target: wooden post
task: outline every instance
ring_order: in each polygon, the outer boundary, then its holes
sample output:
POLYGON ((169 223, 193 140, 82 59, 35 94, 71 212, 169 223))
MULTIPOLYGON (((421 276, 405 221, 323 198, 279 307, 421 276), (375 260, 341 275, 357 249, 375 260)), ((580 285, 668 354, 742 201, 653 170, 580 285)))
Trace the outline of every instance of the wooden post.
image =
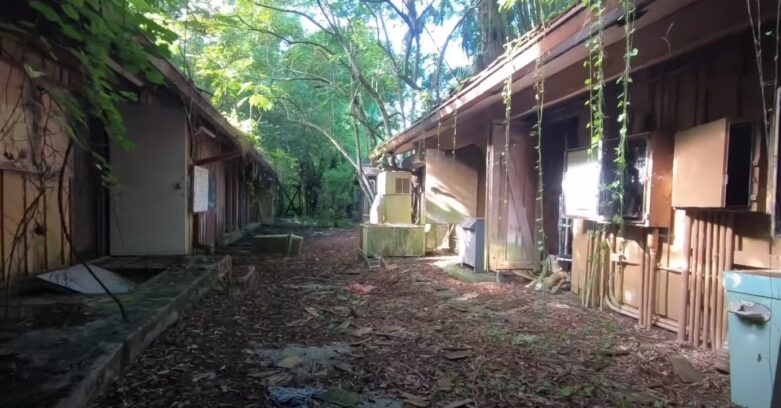
POLYGON ((692 220, 686 212, 684 222, 682 255, 684 259, 683 269, 680 276, 680 285, 681 289, 679 299, 679 306, 681 311, 678 324, 677 342, 684 342, 686 337, 687 314, 688 306, 689 278, 690 257, 691 247, 691 228, 692 220))
POLYGON ((711 293, 711 276, 713 268, 712 259, 714 247, 713 242, 714 230, 714 218, 712 214, 708 214, 707 217, 708 223, 706 237, 707 242, 706 247, 705 268, 703 280, 703 296, 702 307, 703 311, 702 326, 703 328, 701 341, 703 347, 707 347, 709 339, 710 311, 709 306, 710 302, 709 301, 711 293))
POLYGON ((702 294, 702 277, 704 262, 706 241, 705 236, 707 219, 701 214, 699 221, 698 232, 699 232, 697 254, 697 266, 695 272, 693 285, 694 289, 694 302, 692 332, 690 340, 690 344, 695 347, 699 345, 700 333, 700 321, 702 294))

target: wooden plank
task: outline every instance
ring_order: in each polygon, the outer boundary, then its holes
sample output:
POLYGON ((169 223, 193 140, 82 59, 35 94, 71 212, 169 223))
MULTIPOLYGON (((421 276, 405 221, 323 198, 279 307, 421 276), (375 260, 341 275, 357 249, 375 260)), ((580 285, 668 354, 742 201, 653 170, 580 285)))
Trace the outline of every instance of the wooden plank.
POLYGON ((674 142, 672 134, 662 133, 655 133, 650 137, 651 161, 651 174, 648 192, 647 194, 649 202, 647 208, 648 226, 655 227, 670 227, 672 222, 672 210, 671 206, 672 192, 673 161, 674 153, 673 146, 674 142))
POLYGON ((478 170, 475 168, 482 165, 477 154, 457 151, 455 161, 452 155, 435 149, 429 149, 426 153, 426 175, 425 179, 426 209, 427 222, 434 224, 457 224, 468 218, 477 216, 478 186, 478 170), (468 163, 466 159, 477 160, 477 163, 468 163))
POLYGON ((3 196, 1 197, 3 201, 3 219, 4 223, 3 234, 3 239, 5 258, 8 262, 6 266, 6 273, 13 277, 23 272, 23 262, 19 261, 24 258, 19 254, 24 252, 21 239, 14 239, 17 234, 17 229, 22 219, 24 211, 23 186, 22 175, 18 173, 7 172, 3 172, 3 196))
POLYGON ((672 205, 678 208, 719 208, 724 206, 726 179, 726 151, 728 132, 728 122, 725 118, 715 121, 677 133, 675 137, 673 168, 672 205))

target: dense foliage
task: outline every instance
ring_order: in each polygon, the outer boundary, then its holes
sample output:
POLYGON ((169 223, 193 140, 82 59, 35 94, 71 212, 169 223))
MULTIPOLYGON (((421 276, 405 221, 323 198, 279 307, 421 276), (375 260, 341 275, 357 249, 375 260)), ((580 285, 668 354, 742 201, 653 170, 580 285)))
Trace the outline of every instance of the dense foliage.
MULTIPOLYGON (((371 198, 374 194, 361 170, 361 163, 371 149, 428 112, 459 87, 466 78, 504 52, 505 44, 570 6, 572 0, 140 0, 127 1, 69 0, 57 1, 21 0, 37 13, 26 24, 45 34, 42 38, 57 52, 68 52, 80 61, 86 86, 73 98, 63 96, 60 105, 82 122, 96 117, 116 143, 127 144, 116 104, 134 95, 113 90, 112 58, 132 73, 158 83, 160 75, 146 63, 146 53, 153 52, 173 60, 200 89, 211 96, 213 103, 256 143, 280 175, 283 211, 296 195, 305 204, 295 212, 330 218, 342 218, 355 214, 360 192, 371 198), (457 42, 468 57, 455 62, 445 57, 457 42)), ((5 24, 5 32, 26 31, 25 26, 5 24)), ((108 162, 102 161, 109 178, 108 162)))
MULTIPOLYGON (((571 6, 572 0, 547 1, 453 0, 424 1, 414 0, 384 1, 348 0, 329 2, 318 0, 237 0, 228 4, 189 2, 175 13, 163 14, 169 26, 175 25, 180 37, 173 50, 178 62, 199 86, 211 94, 213 102, 255 140, 277 169, 286 195, 303 197, 305 205, 297 211, 307 214, 338 218, 348 216, 357 209, 356 192, 362 190, 367 197, 373 195, 360 169, 361 160, 371 149, 433 108, 477 68, 481 68, 503 52, 505 43, 537 26, 543 20, 571 6), (451 62, 446 59, 447 48, 458 40, 471 60, 451 62), (437 41, 433 32, 445 33, 437 41)), ((282 210, 287 208, 287 198, 282 198, 282 210)))

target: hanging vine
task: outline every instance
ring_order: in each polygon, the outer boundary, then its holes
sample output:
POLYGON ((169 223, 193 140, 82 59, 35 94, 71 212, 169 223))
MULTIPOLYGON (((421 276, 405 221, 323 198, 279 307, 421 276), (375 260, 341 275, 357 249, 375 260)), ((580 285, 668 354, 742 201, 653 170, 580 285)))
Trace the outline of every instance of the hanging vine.
POLYGON ((535 64, 535 107, 537 120, 533 128, 531 136, 536 139, 535 141, 536 161, 535 168, 537 172, 537 186, 535 210, 535 227, 538 234, 537 249, 544 261, 547 257, 545 242, 546 238, 544 228, 543 206, 544 202, 543 197, 544 187, 541 144, 543 132, 544 94, 545 77, 543 63, 543 57, 541 53, 537 58, 535 64))
MULTIPOLYGON (((28 136, 31 140, 38 138, 44 143, 40 158, 35 165, 35 173, 28 178, 36 181, 33 206, 28 206, 14 233, 14 241, 24 238, 29 225, 34 222, 39 202, 45 199, 46 193, 57 177, 59 215, 62 233, 68 245, 62 244, 63 264, 66 249, 92 276, 116 303, 123 317, 125 313, 121 303, 103 284, 73 245, 63 201, 66 192, 65 174, 70 166, 69 157, 74 144, 91 156, 105 186, 114 185, 116 181, 108 161, 89 137, 98 123, 110 142, 125 148, 132 148, 132 143, 124 137, 125 128, 118 107, 120 103, 136 100, 134 92, 123 91, 116 86, 118 79, 113 66, 120 65, 125 72, 141 77, 152 83, 162 83, 162 75, 148 61, 149 54, 163 55, 155 44, 159 41, 168 44, 176 35, 145 16, 150 7, 142 2, 129 3, 118 0, 107 0, 99 2, 87 2, 72 0, 49 2, 29 0, 30 22, 24 18, 16 20, 11 12, 0 19, 0 30, 4 37, 18 45, 19 53, 4 52, 4 58, 23 69, 25 78, 36 92, 35 115, 44 126, 36 129, 42 133, 28 136), (50 126, 55 126, 68 143, 65 151, 47 141, 52 136, 50 126), (65 79, 51 70, 50 66, 65 66, 56 62, 64 55, 71 60, 65 79)), ((14 242, 9 259, 4 259, 3 278, 9 291, 12 264, 18 245, 14 242)), ((13 127, 14 123, 5 123, 1 132, 3 138, 13 127)), ((25 106, 16 104, 10 117, 16 117, 25 106)))
POLYGON ((625 50, 623 58, 624 62, 623 71, 617 82, 620 88, 617 105, 618 110, 619 138, 618 144, 615 150, 616 178, 610 187, 611 195, 611 206, 617 203, 618 210, 614 212, 611 207, 612 222, 619 225, 619 236, 623 236, 624 230, 624 207, 626 164, 626 149, 630 123, 629 111, 630 103, 629 87, 632 82, 631 75, 631 62, 638 52, 633 45, 635 5, 633 0, 620 0, 619 4, 623 10, 625 50))
POLYGON ((437 149, 438 155, 441 150, 440 138, 441 134, 441 119, 439 119, 437 123, 437 134, 436 139, 437 145, 437 149))
POLYGON ((604 134, 604 78, 603 63, 605 58, 603 29, 602 25, 604 9, 602 0, 584 0, 584 4, 589 12, 594 16, 595 20, 593 24, 595 26, 585 44, 589 51, 589 57, 584 63, 589 75, 584 82, 589 92, 589 96, 585 104, 589 109, 589 121, 587 125, 590 135, 590 142, 589 151, 590 155, 595 154, 594 149, 596 149, 597 158, 601 158, 601 147, 604 134))
MULTIPOLYGON (((504 147, 501 156, 501 166, 509 173, 509 166, 510 154, 509 150, 510 144, 510 130, 511 114, 512 92, 512 73, 505 79, 502 91, 503 104, 505 108, 504 131, 504 147)), ((500 222, 502 214, 504 214, 508 204, 509 182, 509 177, 507 182, 503 183, 503 190, 501 204, 502 207, 499 212, 500 222)), ((506 249, 507 242, 505 242, 505 251, 506 249)))
MULTIPOLYGON (((605 99, 604 95, 605 83, 603 62, 605 58, 603 25, 604 5, 604 0, 583 0, 583 4, 592 16, 593 21, 589 37, 585 43, 589 53, 588 57, 584 63, 584 67, 588 69, 588 77, 585 81, 585 85, 588 91, 588 97, 585 104, 589 111, 589 120, 587 127, 590 136, 588 154, 599 163, 604 158, 602 149, 605 132, 605 99)), ((589 230, 588 235, 589 248, 587 252, 587 269, 585 274, 584 289, 581 293, 582 304, 587 307, 593 306, 594 300, 594 289, 599 275, 593 272, 601 269, 603 259, 600 255, 604 249, 604 243, 598 238, 606 234, 606 226, 602 224, 601 231, 589 230)))
POLYGON ((455 166, 456 150, 457 137, 457 133, 458 111, 458 107, 456 107, 454 112, 453 127, 453 139, 452 158, 452 162, 451 166, 454 170, 455 166))

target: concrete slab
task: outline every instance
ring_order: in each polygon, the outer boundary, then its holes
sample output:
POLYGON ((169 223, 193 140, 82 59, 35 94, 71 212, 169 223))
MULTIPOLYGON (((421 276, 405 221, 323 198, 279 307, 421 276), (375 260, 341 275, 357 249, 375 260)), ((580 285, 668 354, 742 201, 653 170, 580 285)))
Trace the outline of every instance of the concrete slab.
MULTIPOLYGON (((112 300, 106 296, 76 295, 64 298, 60 296, 38 296, 34 299, 14 299, 17 304, 28 302, 40 309, 31 308, 28 313, 37 313, 47 308, 56 309, 67 303, 78 311, 78 318, 66 318, 73 314, 66 311, 60 319, 41 321, 19 329, 18 322, 0 322, 0 406, 5 408, 50 407, 63 408, 84 407, 163 331, 179 318, 182 312, 216 284, 220 273, 231 268, 230 257, 194 256, 177 259, 166 271, 158 274, 137 287, 133 292, 117 295, 122 301, 128 316, 128 322, 122 321, 112 300)), ((30 315, 26 321, 36 322, 37 315, 30 315)))
POLYGON ((434 265, 440 268, 449 275, 454 278, 467 283, 492 283, 496 282, 496 274, 485 272, 477 273, 471 268, 462 266, 457 260, 453 259, 443 260, 434 262, 434 265))
POLYGON ((288 256, 296 256, 300 255, 303 249, 303 237, 292 234, 273 234, 269 235, 254 235, 253 240, 256 254, 280 254, 288 256))
MULTIPOLYGON (((57 270, 37 275, 38 279, 60 288, 65 291, 72 291, 85 294, 103 294, 104 290, 90 272, 84 265, 80 264, 71 267, 57 270)), ((108 270, 96 265, 90 265, 90 269, 111 292, 116 294, 121 293, 126 293, 133 290, 136 285, 134 281, 119 274, 108 270)))

